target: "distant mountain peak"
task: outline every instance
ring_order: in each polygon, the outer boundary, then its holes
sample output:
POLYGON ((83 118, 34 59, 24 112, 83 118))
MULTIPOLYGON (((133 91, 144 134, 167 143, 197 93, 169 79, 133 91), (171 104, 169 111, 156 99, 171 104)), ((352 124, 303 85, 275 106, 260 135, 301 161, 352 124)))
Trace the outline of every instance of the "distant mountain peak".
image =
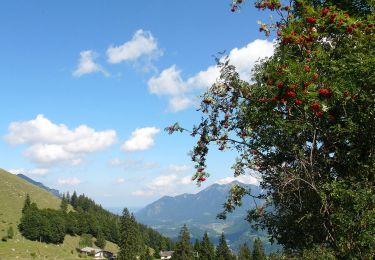
POLYGON ((59 190, 53 189, 46 186, 43 183, 39 182, 38 182, 23 174, 17 174, 17 176, 28 182, 45 190, 57 197, 60 198, 61 198, 61 196, 59 190))

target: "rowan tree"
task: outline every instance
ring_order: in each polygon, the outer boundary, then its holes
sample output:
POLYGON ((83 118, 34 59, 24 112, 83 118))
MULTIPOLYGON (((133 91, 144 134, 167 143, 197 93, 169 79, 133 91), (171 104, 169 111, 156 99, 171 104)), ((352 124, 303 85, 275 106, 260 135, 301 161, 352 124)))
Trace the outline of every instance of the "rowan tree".
MULTIPOLYGON (((267 36, 276 35, 274 54, 255 65, 252 80, 241 79, 235 68, 226 57, 218 59, 221 75, 217 82, 202 96, 201 111, 203 115, 201 122, 192 128, 191 135, 198 138, 197 145, 193 148, 191 158, 196 164, 196 173, 193 177, 199 184, 208 177, 206 158, 211 143, 216 143, 219 150, 232 149, 238 151, 238 157, 233 166, 234 175, 238 176, 254 170, 258 173, 264 193, 258 196, 266 202, 249 212, 248 220, 267 230, 270 236, 290 252, 301 255, 303 251, 318 247, 333 251, 337 258, 369 259, 375 255, 375 118, 375 41, 374 0, 348 0, 292 0, 286 3, 277 0, 255 1, 255 8, 276 12, 272 23, 261 22, 259 30, 267 36)), ((229 194, 222 217, 241 204, 242 197, 252 193, 236 185, 229 194)), ((170 133, 187 130, 176 124, 165 129, 170 133)), ((245 3, 241 0, 234 0, 231 8, 234 13, 245 3)))

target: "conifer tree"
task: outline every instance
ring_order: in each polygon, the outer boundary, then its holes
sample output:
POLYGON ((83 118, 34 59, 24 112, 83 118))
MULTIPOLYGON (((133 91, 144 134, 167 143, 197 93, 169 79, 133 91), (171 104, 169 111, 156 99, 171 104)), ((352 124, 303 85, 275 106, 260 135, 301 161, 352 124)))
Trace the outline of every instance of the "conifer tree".
POLYGON ((193 248, 190 242, 190 233, 185 223, 184 225, 181 229, 179 239, 176 245, 176 249, 173 255, 173 259, 176 260, 190 260, 194 259, 194 255, 193 248))
POLYGON ((263 245, 260 239, 258 238, 257 237, 254 241, 253 248, 252 256, 253 260, 266 260, 267 258, 264 251, 263 245))
POLYGON ((102 249, 104 249, 106 244, 106 241, 104 237, 103 233, 99 228, 95 243, 95 245, 102 249))
POLYGON ((120 250, 118 256, 118 260, 135 260, 144 253, 144 247, 139 228, 135 220, 134 216, 130 214, 127 208, 125 208, 121 217, 120 222, 120 235, 119 242, 120 250))
POLYGON ((194 255, 196 258, 197 254, 200 258, 200 254, 199 253, 201 249, 199 240, 197 239, 195 239, 195 242, 193 247, 194 251, 194 255))
POLYGON ((63 195, 60 206, 60 210, 63 212, 67 212, 68 206, 68 202, 65 196, 65 194, 63 194, 63 195))
POLYGON ((224 233, 222 233, 220 238, 218 247, 216 249, 216 259, 221 260, 229 260, 233 259, 233 258, 232 254, 228 246, 225 238, 224 233))
POLYGON ((215 258, 215 250, 214 246, 211 242, 208 236, 207 232, 205 232, 201 244, 200 243, 199 259, 204 260, 214 260, 215 258))
POLYGON ((78 197, 75 190, 71 198, 70 204, 75 208, 77 207, 78 199, 78 197))
POLYGON ((252 260, 251 252, 250 252, 249 248, 245 242, 243 245, 241 245, 238 257, 239 257, 240 260, 252 260))
POLYGON ((23 205, 22 213, 26 213, 25 212, 29 207, 30 209, 31 201, 29 194, 28 195, 27 193, 26 198, 24 202, 24 207, 23 205))

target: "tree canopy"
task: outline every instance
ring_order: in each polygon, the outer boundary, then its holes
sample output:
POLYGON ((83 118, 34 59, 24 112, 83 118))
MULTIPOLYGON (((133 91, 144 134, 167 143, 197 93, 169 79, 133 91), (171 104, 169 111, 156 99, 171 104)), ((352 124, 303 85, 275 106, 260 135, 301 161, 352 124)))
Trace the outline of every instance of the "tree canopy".
MULTIPOLYGON (((254 3, 256 8, 276 12, 276 19, 270 23, 261 22, 259 30, 267 36, 276 35, 276 41, 273 55, 255 65, 252 79, 242 79, 226 57, 217 59, 221 74, 217 82, 203 95, 200 109, 203 114, 202 120, 189 133, 199 139, 192 151, 192 159, 196 164, 196 172, 193 178, 200 183, 208 178, 206 159, 211 143, 216 143, 219 150, 234 149, 239 153, 233 167, 235 177, 255 170, 265 192, 259 197, 267 201, 249 213, 248 220, 263 228, 267 229, 272 238, 292 253, 301 254, 304 250, 319 247, 334 251, 335 257, 365 259, 374 256, 375 240, 375 128, 375 75, 374 2, 370 0, 347 1, 291 0, 288 4, 277 0, 259 1, 254 3)), ((242 197, 252 193, 236 185, 231 190, 221 218, 241 204, 242 197)), ((187 130, 176 124, 165 129, 170 133, 187 130)), ((234 0, 231 11, 236 12, 245 2, 241 0, 234 0)))

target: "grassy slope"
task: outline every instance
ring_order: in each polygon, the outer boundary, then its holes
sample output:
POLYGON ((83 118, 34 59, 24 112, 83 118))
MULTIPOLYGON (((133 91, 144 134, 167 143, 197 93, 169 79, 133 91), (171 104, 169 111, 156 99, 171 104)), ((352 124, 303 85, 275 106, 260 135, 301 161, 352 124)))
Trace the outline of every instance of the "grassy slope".
MULTIPOLYGON (((6 242, 0 241, 0 260, 11 259, 31 259, 31 253, 35 253, 38 257, 43 258, 47 257, 54 259, 77 259, 78 255, 74 249, 78 247, 79 237, 75 237, 67 236, 62 245, 56 245, 41 243, 24 239, 19 233, 17 227, 21 214, 22 207, 27 193, 30 194, 32 202, 36 202, 40 208, 49 208, 58 209, 60 204, 60 200, 51 194, 35 186, 12 174, 0 169, 0 238, 6 235, 7 229, 12 225, 15 232, 15 238, 6 242), (73 255, 71 252, 73 249, 73 255)), ((114 244, 107 241, 106 249, 113 252, 118 252, 118 247, 114 244)))

